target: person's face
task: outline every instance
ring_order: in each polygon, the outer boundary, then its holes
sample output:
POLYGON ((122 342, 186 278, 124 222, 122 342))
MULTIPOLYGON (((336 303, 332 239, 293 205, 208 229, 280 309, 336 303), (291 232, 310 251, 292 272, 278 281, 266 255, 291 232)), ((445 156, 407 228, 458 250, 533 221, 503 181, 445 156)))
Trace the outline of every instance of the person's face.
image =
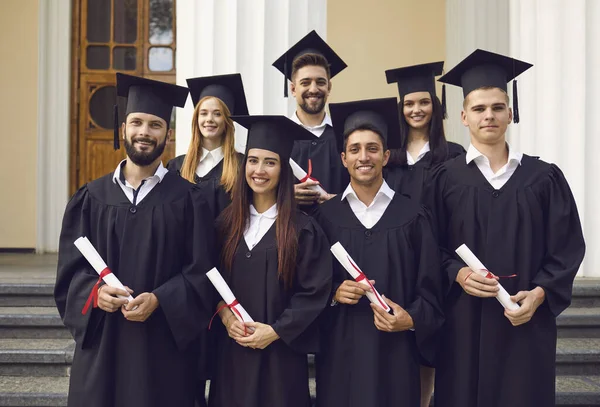
POLYGON ((280 156, 278 154, 268 150, 253 148, 248 151, 245 170, 246 181, 255 194, 274 194, 279 183, 281 168, 280 156))
POLYGON ((167 124, 165 120, 155 115, 144 113, 130 113, 127 117, 125 122, 122 126, 122 131, 126 153, 133 163, 140 166, 148 166, 155 162, 163 153, 167 142, 171 137, 172 133, 172 129, 167 130, 167 124))
POLYGON ((301 68, 297 71, 291 84, 291 91, 301 109, 308 114, 318 114, 322 112, 324 108, 331 89, 331 83, 327 77, 326 69, 320 66, 309 65, 301 68))
POLYGON ((221 109, 219 102, 214 98, 210 98, 201 103, 199 109, 198 122, 199 130, 203 137, 220 141, 223 137, 226 124, 224 113, 221 109))
POLYGON ((504 142, 504 136, 506 132, 508 124, 512 121, 512 110, 508 107, 507 100, 507 95, 500 88, 494 88, 490 89, 478 89, 468 94, 461 116, 464 126, 469 128, 471 139, 481 144, 496 144, 500 142, 504 142))
POLYGON ((359 184, 365 185, 369 185, 382 178, 382 169, 387 163, 390 154, 389 150, 384 150, 380 136, 376 133, 370 130, 356 130, 348 136, 345 152, 342 153, 342 160, 343 164, 347 169, 353 181, 359 184))
POLYGON ((426 128, 431 121, 433 112, 433 105, 430 93, 428 92, 416 92, 405 95, 403 106, 403 114, 407 123, 411 128, 418 129, 426 128))

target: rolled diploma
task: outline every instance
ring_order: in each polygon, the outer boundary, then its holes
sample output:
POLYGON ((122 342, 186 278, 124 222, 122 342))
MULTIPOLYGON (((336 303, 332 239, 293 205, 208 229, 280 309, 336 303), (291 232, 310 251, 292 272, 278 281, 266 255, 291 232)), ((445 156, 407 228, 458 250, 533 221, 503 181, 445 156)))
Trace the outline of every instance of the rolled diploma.
MULTIPOLYGON (((212 268, 209 272, 206 273, 209 279, 223 299, 226 304, 232 304, 236 299, 230 288, 216 268, 212 268)), ((239 303, 233 307, 239 312, 239 314, 232 311, 235 316, 242 324, 245 322, 254 322, 253 320, 244 308, 239 303), (240 314, 243 317, 240 321, 240 314)))
MULTIPOLYGON (((474 254, 465 244, 463 244, 455 250, 455 251, 471 270, 486 278, 488 270, 474 254)), ((502 304, 505 309, 516 310, 520 308, 519 304, 511 300, 510 296, 500 283, 498 285, 499 289, 498 296, 495 298, 502 304)))
MULTIPOLYGON (((302 180, 308 174, 291 158, 290 157, 289 161, 292 171, 294 175, 298 180, 302 180)), ((315 185, 308 188, 318 191, 321 196, 323 196, 327 195, 327 192, 319 185, 315 185)))
MULTIPOLYGON (((79 237, 74 243, 77 248, 86 259, 96 272, 100 275, 103 270, 107 268, 107 265, 89 240, 85 237, 79 237)), ((127 291, 126 289, 117 277, 112 272, 103 278, 103 280, 108 286, 127 291)), ((130 294, 128 297, 118 296, 118 298, 132 300, 134 299, 130 294)))
MULTIPOLYGON (((360 273, 354 268, 350 262, 351 261, 358 267, 356 263, 350 256, 340 242, 337 242, 333 245, 332 245, 330 250, 335 257, 351 276, 355 279, 359 277, 360 273)), ((390 307, 387 304, 374 287, 373 286, 374 292, 367 292, 366 295, 370 301, 370 302, 379 306, 387 312, 391 311, 390 307), (385 307, 380 304, 384 303, 385 307)), ((359 282, 370 288, 372 287, 364 280, 359 282)))

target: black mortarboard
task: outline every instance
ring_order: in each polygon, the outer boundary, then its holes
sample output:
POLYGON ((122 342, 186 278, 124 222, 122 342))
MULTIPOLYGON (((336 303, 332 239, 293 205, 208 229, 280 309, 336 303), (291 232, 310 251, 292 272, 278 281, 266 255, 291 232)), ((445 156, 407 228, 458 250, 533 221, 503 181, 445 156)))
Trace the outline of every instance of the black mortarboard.
POLYGON ((287 97, 287 80, 292 80, 292 65, 295 59, 303 55, 311 53, 323 56, 327 61, 329 65, 331 78, 332 78, 348 66, 321 37, 313 30, 304 37, 289 49, 272 64, 275 67, 284 74, 284 96, 287 97))
POLYGON ((330 104, 330 112, 339 152, 343 152, 344 134, 348 134, 364 125, 368 125, 376 128, 381 134, 386 141, 388 149, 395 148, 401 148, 400 137, 399 116, 397 104, 397 98, 388 98, 376 99, 330 104))
MULTIPOLYGON (((172 111, 175 106, 184 107, 188 93, 188 88, 167 83, 120 73, 116 73, 117 89, 117 96, 126 97, 127 101, 126 116, 132 113, 145 113, 154 115, 159 117, 166 121, 167 125, 170 123, 172 111)), ((114 146, 115 150, 119 149, 119 131, 118 112, 117 105, 114 106, 114 146)))
MULTIPOLYGON (((514 59, 509 57, 483 50, 477 49, 442 77, 438 81, 462 87, 464 97, 475 90, 484 87, 497 87, 507 92, 507 83, 515 78, 519 75, 533 66, 532 64, 514 59)), ((513 120, 515 124, 519 122, 517 86, 517 81, 513 80, 513 120)))
POLYGON ((196 106, 203 97, 210 96, 218 98, 225 103, 232 115, 248 115, 248 109, 241 75, 238 73, 234 74, 203 77, 191 78, 186 80, 188 85, 194 106, 196 106))
POLYGON ((311 132, 284 116, 280 115, 256 115, 254 116, 232 116, 233 120, 242 126, 248 129, 248 134, 246 148, 246 153, 253 148, 265 149, 279 154, 282 164, 288 162, 293 146, 295 140, 311 140, 316 138, 311 132))
MULTIPOLYGON (((444 62, 440 61, 438 62, 430 63, 408 66, 385 71, 387 82, 388 84, 397 83, 399 95, 401 99, 408 94, 418 92, 429 92, 432 98, 436 96, 435 77, 442 74, 444 62)), ((442 92, 442 105, 445 113, 445 90, 443 87, 442 92)))

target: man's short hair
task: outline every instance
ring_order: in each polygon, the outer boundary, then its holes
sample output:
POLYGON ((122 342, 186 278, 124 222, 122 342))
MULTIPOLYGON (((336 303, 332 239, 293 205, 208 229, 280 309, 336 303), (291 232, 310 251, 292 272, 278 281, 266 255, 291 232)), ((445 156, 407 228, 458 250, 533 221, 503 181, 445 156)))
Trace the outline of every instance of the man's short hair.
MULTIPOLYGON (((504 90, 497 87, 491 86, 484 86, 486 87, 481 87, 474 90, 487 90, 498 89, 502 91, 505 95, 506 99, 506 103, 508 107, 510 103, 510 99, 509 96, 504 90)), ((463 102, 463 109, 466 109, 466 107, 468 103, 468 99, 471 93, 469 93, 465 98, 463 102)))
POLYGON ((378 129, 374 126, 370 124, 366 123, 350 129, 344 133, 343 152, 345 153, 347 148, 347 144, 349 136, 356 131, 363 130, 368 130, 373 132, 377 134, 379 138, 382 143, 384 153, 387 149, 387 144, 386 140, 378 129))
POLYGON ((312 53, 308 53, 300 56, 293 61, 292 66, 292 80, 294 80, 297 72, 302 68, 306 66, 319 66, 324 68, 326 72, 328 81, 331 77, 331 74, 329 65, 325 57, 319 54, 312 53))

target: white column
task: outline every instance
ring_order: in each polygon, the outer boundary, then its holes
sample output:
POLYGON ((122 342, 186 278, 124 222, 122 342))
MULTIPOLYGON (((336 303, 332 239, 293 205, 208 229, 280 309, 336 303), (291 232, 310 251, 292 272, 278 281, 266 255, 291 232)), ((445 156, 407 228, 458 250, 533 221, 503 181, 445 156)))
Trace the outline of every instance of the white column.
POLYGON ((510 48, 512 56, 534 64, 533 68, 519 77, 519 104, 522 122, 511 126, 510 143, 525 153, 538 156, 545 161, 555 163, 560 167, 567 179, 577 202, 587 244, 586 259, 579 275, 600 277, 600 253, 594 249, 600 246, 600 193, 598 178, 600 171, 600 128, 597 123, 597 113, 599 108, 600 80, 597 74, 600 70, 600 32, 600 1, 566 0, 510 0, 510 48))
POLYGON ((39 12, 38 53, 39 57, 38 78, 38 124, 37 135, 38 151, 37 170, 38 177, 37 188, 37 225, 36 248, 37 253, 58 251, 58 241, 64 209, 68 200, 70 114, 69 110, 70 94, 71 4, 70 0, 39 0, 39 12))
MULTIPOLYGON (((283 76, 271 64, 288 48, 314 28, 324 39, 326 35, 326 0, 177 0, 177 53, 176 57, 177 83, 184 86, 186 78, 239 72, 242 76, 250 114, 281 114, 288 115, 293 112, 294 101, 283 98, 283 76)), ((177 110, 177 137, 176 154, 184 154, 187 150, 191 137, 192 104, 188 101, 186 108, 177 110)), ((238 126, 236 132, 236 146, 241 152, 245 144, 245 132, 238 126)))
MULTIPOLYGON (((489 0, 446 0, 446 49, 445 72, 449 71, 454 66, 477 48, 503 54, 507 54, 509 50, 509 10, 507 1, 489 0)), ((462 108, 463 97, 461 88, 446 85, 448 116, 445 129, 448 139, 462 144, 466 148, 469 144, 469 137, 468 132, 461 122, 460 115, 462 108)))

